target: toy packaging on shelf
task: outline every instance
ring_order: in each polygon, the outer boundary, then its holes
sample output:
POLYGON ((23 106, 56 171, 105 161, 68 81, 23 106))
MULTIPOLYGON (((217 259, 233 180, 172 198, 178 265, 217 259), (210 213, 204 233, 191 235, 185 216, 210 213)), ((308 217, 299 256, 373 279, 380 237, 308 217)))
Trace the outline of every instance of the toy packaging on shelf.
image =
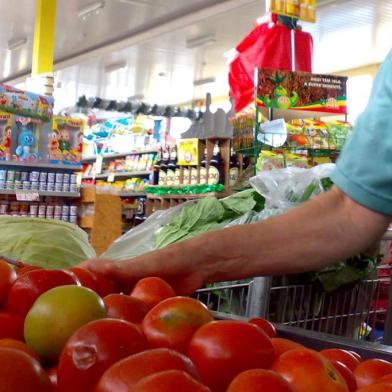
POLYGON ((12 114, 4 112, 0 112, 0 160, 11 160, 11 145, 12 131, 13 123, 14 119, 12 114))
POLYGON ((83 137, 84 121, 81 119, 77 119, 55 116, 53 119, 52 133, 48 145, 50 162, 57 163, 62 163, 78 165, 80 164, 82 158, 83 146, 83 137))
POLYGON ((44 139, 44 133, 50 129, 50 123, 46 123, 38 119, 18 116, 15 119, 15 134, 16 138, 15 155, 17 160, 22 161, 37 161, 42 159, 46 155, 43 149, 42 143, 42 139, 44 139))

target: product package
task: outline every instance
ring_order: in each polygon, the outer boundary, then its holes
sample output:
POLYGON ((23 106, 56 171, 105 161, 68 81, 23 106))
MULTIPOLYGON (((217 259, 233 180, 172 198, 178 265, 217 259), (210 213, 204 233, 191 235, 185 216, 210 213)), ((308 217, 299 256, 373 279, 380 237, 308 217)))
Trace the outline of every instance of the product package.
POLYGON ((12 135, 13 119, 13 115, 9 113, 4 112, 0 112, 0 160, 11 160, 11 141, 12 135))

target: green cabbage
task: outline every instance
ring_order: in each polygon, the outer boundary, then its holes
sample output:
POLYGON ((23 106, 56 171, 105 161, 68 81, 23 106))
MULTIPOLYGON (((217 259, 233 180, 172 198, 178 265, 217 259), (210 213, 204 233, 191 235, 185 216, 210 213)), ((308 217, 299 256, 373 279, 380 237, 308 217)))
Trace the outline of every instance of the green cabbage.
POLYGON ((12 217, 0 216, 0 255, 19 260, 29 264, 50 269, 65 268, 75 265, 89 258, 95 257, 95 252, 91 245, 89 244, 87 234, 75 225, 56 220, 50 220, 34 218, 12 217))

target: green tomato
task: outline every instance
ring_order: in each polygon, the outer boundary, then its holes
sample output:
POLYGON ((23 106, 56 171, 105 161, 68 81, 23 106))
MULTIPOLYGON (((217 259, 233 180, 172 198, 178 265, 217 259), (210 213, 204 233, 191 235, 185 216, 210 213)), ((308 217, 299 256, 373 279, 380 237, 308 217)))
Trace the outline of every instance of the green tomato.
POLYGON ((56 360, 61 353, 64 346, 68 339, 75 331, 88 322, 105 317, 106 313, 104 302, 94 291, 83 287, 75 286, 60 286, 47 291, 38 298, 26 316, 24 327, 24 335, 26 343, 39 355, 45 359, 56 360))

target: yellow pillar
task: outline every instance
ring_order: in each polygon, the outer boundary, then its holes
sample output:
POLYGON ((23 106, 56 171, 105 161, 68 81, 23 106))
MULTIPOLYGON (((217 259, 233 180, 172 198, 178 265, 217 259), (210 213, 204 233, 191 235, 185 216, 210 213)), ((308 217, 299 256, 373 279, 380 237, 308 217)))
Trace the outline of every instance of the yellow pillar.
POLYGON ((57 0, 36 0, 36 9, 35 26, 34 43, 32 65, 32 77, 42 74, 51 73, 53 72, 54 55, 55 35, 56 8, 57 0))

